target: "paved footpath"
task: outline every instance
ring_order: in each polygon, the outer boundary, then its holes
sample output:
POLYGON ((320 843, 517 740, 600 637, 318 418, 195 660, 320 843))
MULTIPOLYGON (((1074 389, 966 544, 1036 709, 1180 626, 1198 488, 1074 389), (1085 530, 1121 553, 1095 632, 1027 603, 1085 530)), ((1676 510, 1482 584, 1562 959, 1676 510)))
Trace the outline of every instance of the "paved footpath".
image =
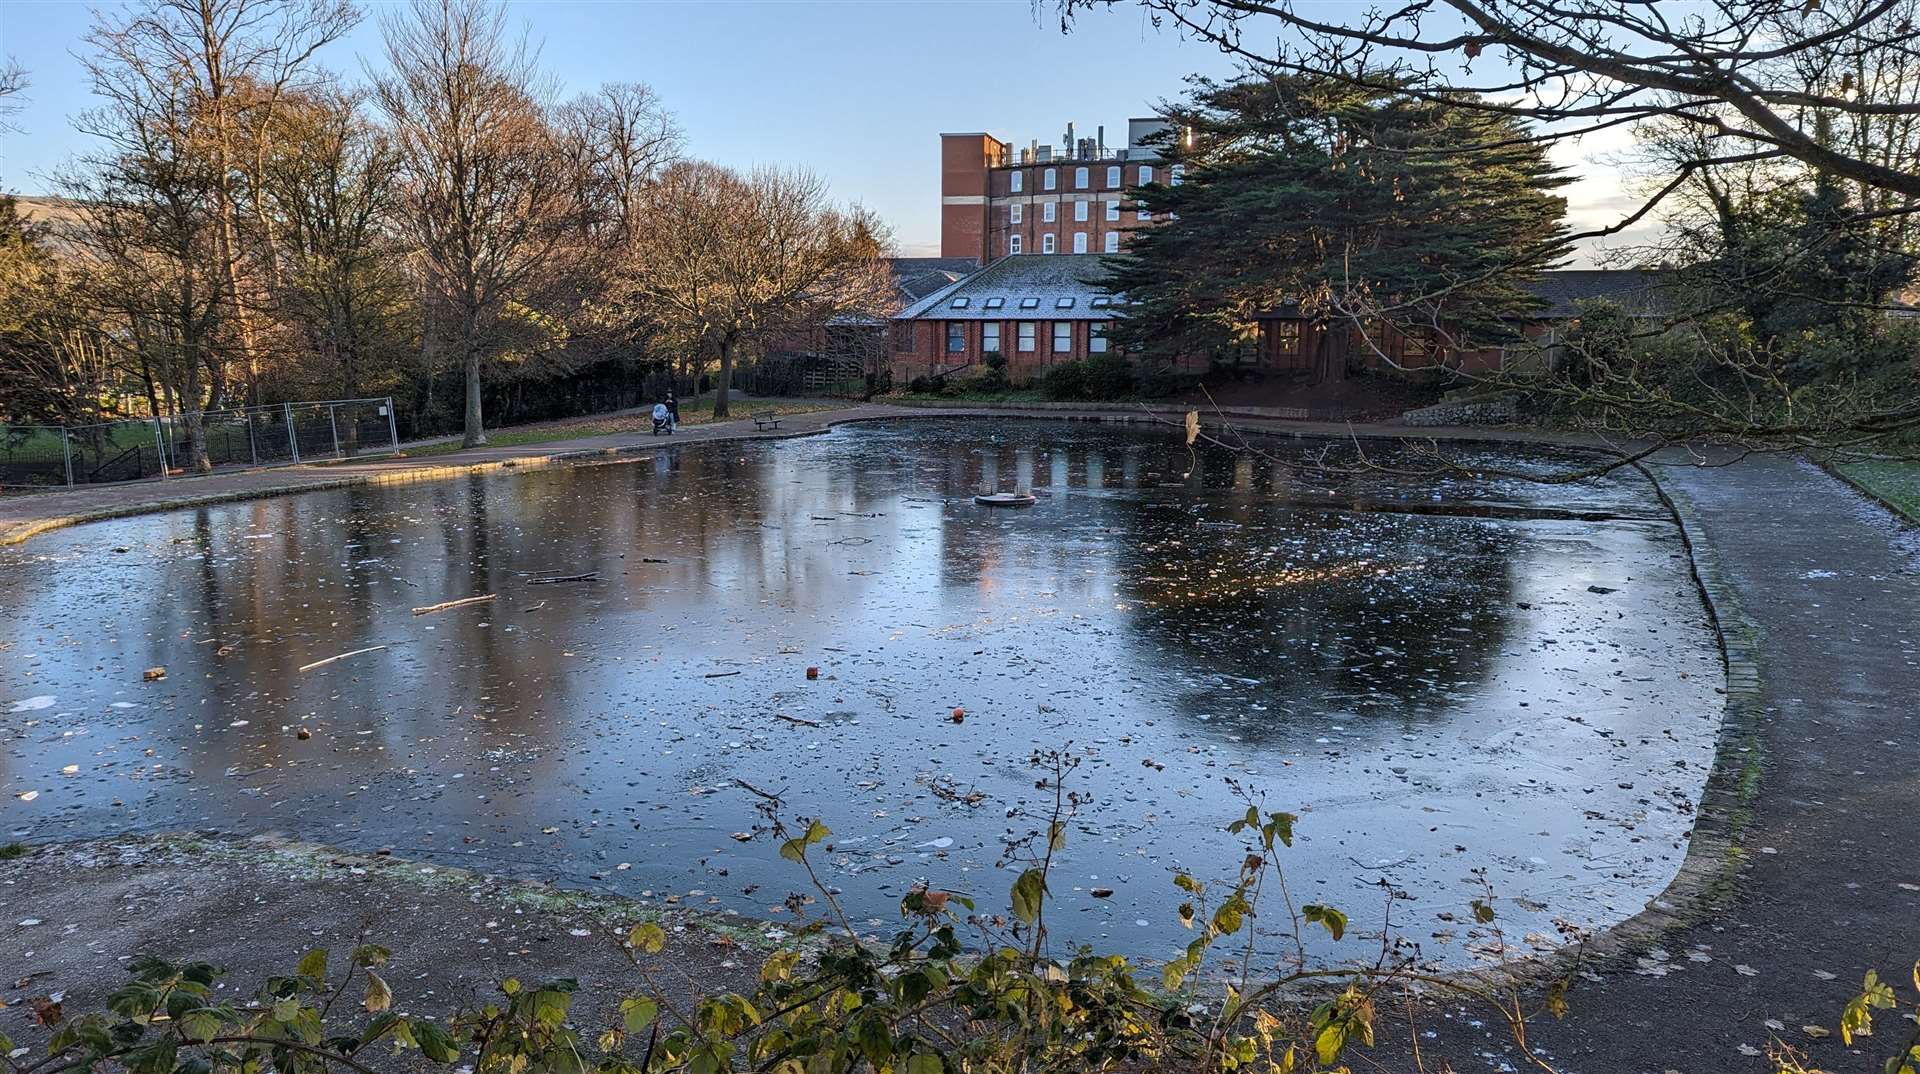
MULTIPOLYGON (((1728 467, 1700 468, 1677 458, 1652 468, 1679 508, 1729 650, 1728 712, 1721 752, 1688 863, 1666 903, 1612 934, 1609 949, 1572 992, 1569 1019, 1533 1025, 1530 1043, 1566 1074, 1697 1074, 1771 1071, 1762 1053, 1775 1036, 1807 1050, 1817 1066, 1837 1073, 1879 1071, 1897 1024, 1851 1049, 1802 1027, 1835 1028, 1839 1012, 1869 967, 1904 985, 1920 952, 1920 534, 1817 468, 1790 458, 1753 458, 1728 467)), ((463 452, 427 460, 395 459, 217 475, 206 478, 48 494, 0 501, 0 544, 74 520, 360 482, 424 480, 481 468, 560 465, 659 448, 664 442, 642 434, 463 452)), ((1435 1003, 1421 1020, 1425 1061, 1445 1057, 1457 1071, 1522 1069, 1526 1063, 1485 1014, 1435 1003)), ((686 428, 674 442, 807 434, 843 421, 919 415, 985 415, 991 410, 862 405, 785 417, 779 433, 757 433, 745 421, 686 428)), ((1408 435, 1487 439, 1489 432, 1264 422, 1249 413, 1245 425, 1309 435, 1408 435)), ((1384 1025, 1375 1058, 1388 1069, 1413 1068, 1406 1036, 1384 1025)))

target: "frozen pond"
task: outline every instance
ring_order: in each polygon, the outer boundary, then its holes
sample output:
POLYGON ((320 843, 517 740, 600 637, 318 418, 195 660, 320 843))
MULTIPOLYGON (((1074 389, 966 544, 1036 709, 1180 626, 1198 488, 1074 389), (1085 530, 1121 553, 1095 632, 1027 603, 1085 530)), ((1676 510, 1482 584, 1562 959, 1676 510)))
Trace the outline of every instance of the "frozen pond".
MULTIPOLYGON (((1346 908, 1358 934, 1380 927, 1383 877, 1408 894, 1393 917, 1436 958, 1465 958, 1470 870, 1486 869, 1513 933, 1552 936, 1551 918, 1605 925, 1636 912, 1677 870, 1719 728, 1721 668, 1676 530, 1636 472, 1570 487, 1367 479, 1324 486, 1269 458, 1186 452, 1175 432, 1074 423, 910 421, 776 443, 686 445, 635 463, 303 495, 83 526, 0 552, 0 836, 37 842, 160 829, 270 833, 772 917, 805 880, 772 846, 737 779, 786 794, 790 814, 820 813, 834 832, 823 871, 858 917, 894 922, 898 896, 921 877, 1002 910, 1011 874, 995 868, 1012 807, 1036 805, 1031 752, 1072 743, 1083 808, 1055 879, 1054 935, 1158 958, 1182 945, 1171 872, 1226 877, 1239 862, 1237 783, 1302 816, 1287 862, 1296 899, 1346 908), (1040 490, 1036 508, 991 512, 968 499, 982 482, 1040 490), (497 602, 415 618, 411 608, 489 592, 497 602), (1435 502, 1484 504, 1497 518, 1430 513, 1435 502), (541 572, 599 573, 594 581, 530 586, 541 572), (1607 516, 1601 521, 1525 517, 1543 507, 1607 516), (1355 497, 1422 511, 1337 509, 1355 497), (386 645, 303 673, 302 664, 386 645)), ((1262 441, 1282 457, 1318 447, 1262 441)))

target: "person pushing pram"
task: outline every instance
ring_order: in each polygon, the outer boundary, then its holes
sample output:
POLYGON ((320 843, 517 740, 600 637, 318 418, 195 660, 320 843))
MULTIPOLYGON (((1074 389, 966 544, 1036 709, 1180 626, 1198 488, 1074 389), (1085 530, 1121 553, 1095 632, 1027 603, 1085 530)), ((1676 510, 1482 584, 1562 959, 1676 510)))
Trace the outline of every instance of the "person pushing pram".
POLYGON ((662 402, 656 403, 652 409, 653 435, 659 435, 663 430, 670 435, 677 431, 679 417, 677 401, 670 389, 662 402))

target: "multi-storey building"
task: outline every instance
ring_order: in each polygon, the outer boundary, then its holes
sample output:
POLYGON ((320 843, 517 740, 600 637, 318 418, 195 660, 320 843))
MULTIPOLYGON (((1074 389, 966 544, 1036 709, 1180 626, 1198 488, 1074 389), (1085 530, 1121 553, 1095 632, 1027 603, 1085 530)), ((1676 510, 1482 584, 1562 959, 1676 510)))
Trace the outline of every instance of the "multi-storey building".
POLYGON ((1098 254, 1119 252, 1129 231, 1153 222, 1150 213, 1129 198, 1128 189, 1158 182, 1177 182, 1179 177, 1144 140, 1168 127, 1163 118, 1130 119, 1126 147, 1108 148, 1103 126, 1091 137, 1076 137, 1069 123, 1061 147, 1033 143, 1021 150, 986 133, 941 134, 942 257, 971 257, 983 265, 1008 254, 1098 254))

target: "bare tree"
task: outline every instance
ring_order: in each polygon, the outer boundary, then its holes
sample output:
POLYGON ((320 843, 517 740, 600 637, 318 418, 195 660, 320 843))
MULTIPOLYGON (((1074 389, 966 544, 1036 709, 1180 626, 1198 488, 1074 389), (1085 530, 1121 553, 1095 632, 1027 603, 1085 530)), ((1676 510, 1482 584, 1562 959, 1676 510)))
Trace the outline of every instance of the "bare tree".
MULTIPOLYGON (((240 190, 270 144, 269 131, 281 99, 310 77, 313 54, 351 29, 360 18, 348 0, 141 0, 118 11, 99 10, 87 39, 98 54, 86 61, 90 68, 111 67, 120 72, 116 85, 177 86, 191 120, 183 148, 204 157, 212 180, 216 226, 214 256, 245 375, 250 385, 258 379, 261 361, 256 313, 264 288, 243 276, 247 257, 239 214, 240 190), (254 147, 251 157, 240 148, 243 140, 254 147)), ((214 367, 209 373, 212 402, 219 403, 228 389, 228 370, 214 367)))
POLYGON ((481 373, 487 333, 501 311, 558 250, 570 218, 565 166, 545 117, 532 52, 524 37, 509 33, 504 7, 481 0, 413 0, 406 12, 383 21, 391 75, 377 81, 377 97, 386 112, 402 165, 401 214, 414 239, 428 281, 458 320, 455 327, 466 383, 464 444, 485 444, 481 373))
POLYGON ((604 231, 612 243, 631 249, 638 226, 644 191, 680 154, 684 139, 672 115, 665 110, 654 91, 639 82, 606 83, 593 93, 582 94, 560 108, 556 122, 572 173, 576 199, 580 204, 579 219, 590 228, 604 231))
POLYGON ((624 282, 623 294, 670 340, 717 360, 718 378, 714 415, 727 417, 729 382, 737 354, 782 332, 824 324, 840 313, 880 309, 893 287, 877 241, 881 228, 865 210, 837 211, 826 202, 822 181, 807 173, 764 169, 745 176, 709 163, 685 163, 674 166, 646 191, 644 225, 636 232, 635 269, 624 282))
POLYGON ((10 56, 0 63, 0 131, 19 131, 11 122, 11 117, 19 112, 23 104, 23 97, 30 84, 28 71, 10 56))
POLYGON ((393 231, 399 159, 390 139, 365 114, 363 93, 330 90, 290 96, 281 106, 272 132, 273 150, 264 156, 260 185, 252 191, 258 215, 272 224, 282 266, 275 275, 273 307, 303 345, 320 359, 320 367, 303 372, 348 399, 363 395, 373 365, 393 366, 409 323, 415 288, 401 268, 407 251, 393 231))

